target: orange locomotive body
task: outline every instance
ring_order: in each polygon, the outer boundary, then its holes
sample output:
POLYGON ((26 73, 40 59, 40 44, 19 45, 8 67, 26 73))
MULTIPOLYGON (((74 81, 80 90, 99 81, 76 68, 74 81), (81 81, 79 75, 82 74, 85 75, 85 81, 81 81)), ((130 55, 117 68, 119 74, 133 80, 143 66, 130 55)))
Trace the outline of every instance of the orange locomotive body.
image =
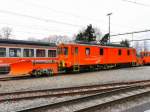
POLYGON ((150 52, 148 51, 144 51, 140 53, 140 54, 142 58, 144 66, 145 65, 150 64, 150 52))
POLYGON ((81 67, 82 68, 86 67, 93 68, 105 68, 118 66, 125 65, 130 65, 128 66, 136 65, 137 59, 136 54, 136 50, 133 48, 118 47, 106 46, 97 45, 79 44, 62 44, 58 46, 59 62, 59 68, 63 68, 67 70, 79 71, 81 67))
POLYGON ((58 58, 57 57, 57 47, 54 45, 50 45, 46 43, 36 42, 25 41, 13 40, 6 40, 2 39, 1 41, 0 39, 0 70, 1 74, 8 73, 13 76, 30 75, 38 75, 47 74, 58 73, 57 62, 58 58))

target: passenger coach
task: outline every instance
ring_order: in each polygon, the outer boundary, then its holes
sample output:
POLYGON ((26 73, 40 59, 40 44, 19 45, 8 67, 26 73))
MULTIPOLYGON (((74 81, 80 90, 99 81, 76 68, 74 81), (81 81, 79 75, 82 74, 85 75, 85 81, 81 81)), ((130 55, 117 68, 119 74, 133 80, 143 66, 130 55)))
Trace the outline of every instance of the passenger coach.
POLYGON ((33 75, 50 74, 53 72, 53 73, 57 73, 57 62, 56 64, 57 58, 57 49, 55 44, 52 44, 40 42, 27 41, 17 40, 9 40, 1 39, 0 42, 0 70, 1 74, 8 73, 11 75, 29 75, 29 73, 33 75))

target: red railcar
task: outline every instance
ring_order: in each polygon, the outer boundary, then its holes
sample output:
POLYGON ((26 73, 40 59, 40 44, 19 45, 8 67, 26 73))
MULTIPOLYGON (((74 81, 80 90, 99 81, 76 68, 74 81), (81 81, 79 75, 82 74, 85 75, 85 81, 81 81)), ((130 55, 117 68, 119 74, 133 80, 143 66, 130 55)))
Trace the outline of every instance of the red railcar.
POLYGON ((1 39, 0 42, 0 70, 1 74, 8 73, 13 76, 28 75, 38 75, 45 74, 57 73, 57 59, 58 61, 57 54, 57 49, 56 45, 52 44, 45 43, 39 42, 24 41, 18 40, 9 40, 1 39))
POLYGON ((144 65, 149 64, 150 64, 150 51, 144 51, 140 53, 142 58, 143 62, 144 65))
POLYGON ((87 67, 96 68, 107 67, 105 68, 111 67, 125 65, 136 65, 137 59, 136 54, 136 50, 133 48, 120 47, 108 46, 95 45, 83 44, 62 44, 58 46, 59 62, 59 67, 62 68, 69 70, 79 71, 81 67, 82 68, 87 67))

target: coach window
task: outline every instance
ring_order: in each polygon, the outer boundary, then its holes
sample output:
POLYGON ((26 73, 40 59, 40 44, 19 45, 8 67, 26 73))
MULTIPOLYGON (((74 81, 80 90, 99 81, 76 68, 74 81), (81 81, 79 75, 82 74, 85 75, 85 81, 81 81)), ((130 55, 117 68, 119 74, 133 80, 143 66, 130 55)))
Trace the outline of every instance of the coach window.
POLYGON ((100 55, 103 55, 104 53, 104 52, 103 48, 100 48, 100 55))
POLYGON ((90 54, 90 48, 86 48, 86 51, 85 52, 88 57, 90 54))
POLYGON ((48 57, 56 57, 56 50, 48 50, 48 57))
POLYGON ((36 52, 36 57, 45 57, 46 53, 45 50, 41 49, 37 49, 36 52))
POLYGON ((127 50, 127 55, 130 55, 130 50, 127 50))
POLYGON ((0 48, 0 57, 6 57, 6 48, 0 48))
POLYGON ((120 48, 118 51, 118 55, 121 55, 122 53, 120 48))
POLYGON ((21 57, 21 49, 19 48, 10 48, 9 51, 9 56, 12 57, 21 57))
POLYGON ((34 49, 24 49, 23 52, 23 56, 26 57, 34 57, 34 49))
POLYGON ((68 47, 64 47, 64 55, 68 55, 68 47))
POLYGON ((57 48, 57 54, 60 55, 61 53, 61 52, 60 48, 57 48))
POLYGON ((146 53, 142 54, 145 56, 146 56, 146 53))

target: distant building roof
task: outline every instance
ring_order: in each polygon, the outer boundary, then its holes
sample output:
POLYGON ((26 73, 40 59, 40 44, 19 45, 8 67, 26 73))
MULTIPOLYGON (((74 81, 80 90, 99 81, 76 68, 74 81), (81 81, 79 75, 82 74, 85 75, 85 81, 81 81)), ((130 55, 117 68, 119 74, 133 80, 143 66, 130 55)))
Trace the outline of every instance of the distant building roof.
POLYGON ((20 40, 6 39, 0 39, 0 44, 18 44, 29 45, 33 45, 46 46, 56 47, 56 44, 54 43, 43 42, 33 41, 20 40))

